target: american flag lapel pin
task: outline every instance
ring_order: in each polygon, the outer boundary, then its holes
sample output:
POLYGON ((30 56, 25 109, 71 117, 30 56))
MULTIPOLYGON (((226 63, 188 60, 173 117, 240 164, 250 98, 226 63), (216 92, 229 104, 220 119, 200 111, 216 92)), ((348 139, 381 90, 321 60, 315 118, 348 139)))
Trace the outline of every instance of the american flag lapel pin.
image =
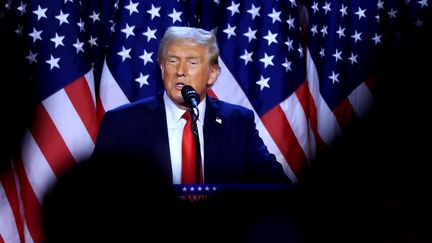
POLYGON ((217 116, 215 121, 220 124, 222 124, 222 119, 218 117, 217 116))

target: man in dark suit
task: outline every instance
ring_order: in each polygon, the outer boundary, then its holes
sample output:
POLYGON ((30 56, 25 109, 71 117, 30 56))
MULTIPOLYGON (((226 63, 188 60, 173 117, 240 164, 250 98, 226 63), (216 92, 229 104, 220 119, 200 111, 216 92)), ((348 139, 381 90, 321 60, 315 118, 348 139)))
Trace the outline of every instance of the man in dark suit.
POLYGON ((240 183, 289 182, 280 163, 276 161, 275 156, 268 151, 259 135, 254 122, 254 115, 251 110, 215 99, 206 95, 206 90, 216 82, 220 69, 218 62, 219 52, 215 36, 210 32, 201 29, 185 27, 169 27, 160 43, 158 54, 158 60, 162 73, 165 91, 153 97, 119 107, 106 113, 101 124, 94 154, 95 157, 105 156, 119 158, 132 158, 137 164, 140 158, 144 158, 152 172, 161 175, 168 182, 176 184, 182 184, 182 134, 186 121, 181 117, 189 109, 184 100, 181 91, 186 84, 194 88, 199 96, 200 102, 198 106, 199 113, 197 124, 201 149, 203 183, 240 183))

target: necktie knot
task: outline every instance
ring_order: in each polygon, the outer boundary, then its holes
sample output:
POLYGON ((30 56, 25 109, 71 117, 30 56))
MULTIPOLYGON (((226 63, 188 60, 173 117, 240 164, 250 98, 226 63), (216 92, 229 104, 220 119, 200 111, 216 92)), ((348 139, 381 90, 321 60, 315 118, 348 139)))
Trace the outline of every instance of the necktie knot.
POLYGON ((191 117, 189 111, 185 111, 183 115, 182 114, 182 118, 186 120, 188 123, 191 119, 191 117))

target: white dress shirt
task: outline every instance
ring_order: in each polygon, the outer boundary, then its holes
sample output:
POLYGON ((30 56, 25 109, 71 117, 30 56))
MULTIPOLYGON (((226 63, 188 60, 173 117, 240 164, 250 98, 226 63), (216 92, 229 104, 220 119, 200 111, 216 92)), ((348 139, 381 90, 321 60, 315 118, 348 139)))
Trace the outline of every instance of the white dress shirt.
MULTIPOLYGON (((182 109, 178 106, 170 99, 165 91, 163 96, 166 114, 166 118, 168 133, 168 137, 172 170, 173 180, 173 184, 181 184, 182 155, 182 136, 184 127, 186 123, 186 119, 182 119, 182 116, 186 110, 182 109)), ((200 147, 202 163, 202 168, 204 168, 204 151, 203 128, 203 123, 205 115, 206 103, 206 97, 198 104, 199 114, 197 124, 200 143, 200 147)), ((204 176, 204 170, 203 173, 203 178, 204 176)))

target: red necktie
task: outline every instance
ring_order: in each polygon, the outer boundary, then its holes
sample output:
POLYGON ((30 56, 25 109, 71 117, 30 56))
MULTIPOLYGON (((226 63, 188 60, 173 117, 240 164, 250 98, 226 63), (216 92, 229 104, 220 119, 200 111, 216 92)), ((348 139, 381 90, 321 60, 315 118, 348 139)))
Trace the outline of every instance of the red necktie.
POLYGON ((182 118, 186 120, 186 123, 184 127, 182 141, 182 174, 181 178, 182 184, 192 184, 196 183, 195 174, 196 153, 195 144, 195 139, 192 130, 192 120, 190 115, 188 111, 183 114, 182 118))
MULTIPOLYGON (((186 123, 184 127, 182 141, 182 165, 181 184, 193 184, 197 183, 196 178, 196 149, 195 138, 192 129, 192 120, 189 112, 187 111, 183 114, 182 118, 186 120, 186 123)), ((201 171, 200 174, 201 176, 200 181, 202 178, 201 171)))

